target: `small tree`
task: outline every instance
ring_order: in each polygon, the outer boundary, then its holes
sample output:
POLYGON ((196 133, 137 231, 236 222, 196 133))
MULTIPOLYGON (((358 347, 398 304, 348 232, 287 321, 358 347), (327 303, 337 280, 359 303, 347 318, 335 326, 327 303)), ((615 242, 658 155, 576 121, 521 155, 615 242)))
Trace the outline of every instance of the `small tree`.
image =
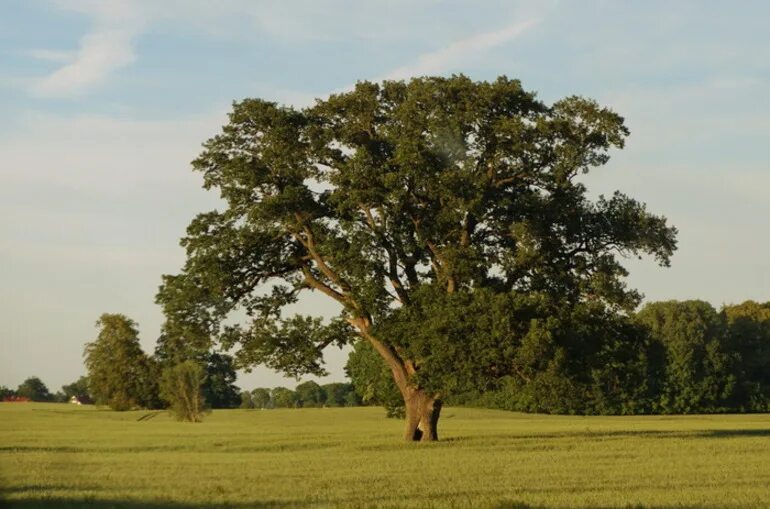
POLYGON ((97 404, 106 405, 115 410, 127 410, 137 406, 144 407, 155 407, 158 401, 157 394, 157 371, 152 360, 142 350, 139 342, 137 325, 134 321, 122 314, 108 314, 104 313, 96 323, 99 333, 96 340, 87 344, 84 353, 86 366, 88 370, 89 391, 97 404))
POLYGON ((6 398, 11 398, 9 397, 15 396, 15 391, 5 386, 0 386, 0 401, 1 401, 6 398))
POLYGON ((194 360, 203 366, 206 372, 206 377, 202 390, 207 405, 212 408, 237 408, 241 403, 240 389, 235 385, 237 375, 232 356, 219 352, 209 350, 210 342, 205 338, 199 338, 193 342, 188 335, 174 327, 173 322, 167 321, 163 325, 162 332, 156 344, 154 358, 163 368, 173 366, 185 360, 194 360))
POLYGON ((86 376, 82 376, 77 380, 70 384, 62 386, 62 391, 65 396, 65 399, 68 400, 74 396, 81 400, 90 400, 92 399, 89 392, 88 383, 88 379, 86 376))
POLYGON ((205 373, 202 367, 194 361, 188 360, 164 370, 161 382, 161 397, 168 402, 171 411, 176 418, 181 421, 196 422, 201 422, 205 410, 204 401, 201 388, 205 378, 205 373))
POLYGON ((299 405, 305 407, 322 407, 325 400, 325 394, 322 388, 315 381, 308 381, 298 385, 295 390, 298 400, 299 405))
POLYGON ((279 408, 295 408, 298 404, 298 398, 296 392, 284 387, 277 387, 272 389, 271 393, 271 397, 274 407, 279 408))
POLYGON ((271 398, 271 393, 269 389, 263 388, 255 388, 251 393, 252 400, 255 407, 261 409, 270 408, 272 403, 271 398))
POLYGON ((355 392, 353 385, 348 383, 331 383, 321 386, 325 394, 325 406, 331 407, 354 406, 359 406, 357 405, 347 405, 348 401, 347 400, 348 395, 355 392))
POLYGON ((350 407, 362 406, 362 400, 351 386, 349 391, 346 392, 344 400, 346 404, 343 406, 350 407))
POLYGON ((30 377, 24 381, 21 385, 19 385, 16 391, 16 395, 18 396, 27 398, 33 401, 42 402, 51 401, 53 398, 46 385, 37 377, 30 377))
POLYGON ((256 408, 251 396, 251 393, 247 391, 243 391, 240 395, 241 400, 240 409, 251 409, 256 408))

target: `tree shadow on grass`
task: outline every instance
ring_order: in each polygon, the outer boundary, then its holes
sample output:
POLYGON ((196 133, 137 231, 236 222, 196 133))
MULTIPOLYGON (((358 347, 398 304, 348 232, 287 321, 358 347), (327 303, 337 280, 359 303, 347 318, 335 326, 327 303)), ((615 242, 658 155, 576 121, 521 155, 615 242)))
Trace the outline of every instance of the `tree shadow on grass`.
MULTIPOLYGON (((12 501, 0 499, 0 506, 4 509, 74 509, 78 508, 91 509, 220 509, 281 509, 309 507, 317 506, 313 502, 289 501, 273 501, 267 500, 236 503, 217 503, 213 502, 197 503, 187 503, 168 501, 144 501, 93 499, 53 498, 16 500, 12 501)), ((551 509, 551 506, 530 504, 514 500, 501 502, 491 505, 491 509, 551 509)), ((621 506, 626 509, 704 509, 705 506, 695 505, 649 505, 640 504, 621 506)), ((586 506, 590 509, 618 509, 614 506, 586 506)), ((333 505, 320 504, 324 507, 333 507, 333 505)), ((409 503, 403 507, 412 507, 409 503)), ((728 509, 733 506, 723 506, 728 509)))
MULTIPOLYGON (((645 505, 642 504, 638 505, 610 506, 587 506, 591 509, 618 509, 618 507, 622 507, 624 509, 703 509, 708 506, 690 505, 680 505, 676 504, 667 506, 655 505, 645 505)), ((512 501, 513 502, 506 502, 493 506, 493 509, 552 509, 548 506, 538 505, 531 505, 524 503, 512 501)), ((724 506, 724 509, 730 509, 732 506, 724 506)))
POLYGON ((201 503, 179 503, 171 501, 136 501, 124 500, 52 498, 15 500, 4 500, 0 498, 0 506, 4 509, 77 509, 81 508, 88 509, 206 509, 210 508, 235 509, 284 509, 302 507, 307 507, 308 504, 297 501, 255 501, 240 503, 217 503, 213 502, 201 503))
MULTIPOLYGON (((39 500, 30 499, 30 500, 6 501, 0 500, 0 507, 7 509, 74 509, 78 508, 91 509, 248 509, 282 509, 308 507, 314 507, 313 503, 301 503, 297 501, 288 502, 280 501, 256 501, 241 503, 199 503, 149 502, 114 500, 43 499, 39 500)), ((551 509, 550 506, 540 505, 533 505, 521 502, 512 501, 495 504, 490 508, 495 509, 551 509)), ((707 506, 691 505, 628 505, 623 508, 628 509, 703 509, 707 506)), ((618 509, 613 506, 590 506, 590 509, 618 509)), ((325 503, 323 507, 329 507, 325 503)), ((724 508, 729 509, 730 505, 724 508)))
POLYGON ((568 438, 591 439, 623 438, 630 437, 683 439, 684 438, 709 438, 713 439, 743 437, 770 437, 770 429, 722 429, 700 430, 639 430, 635 431, 629 430, 563 432, 553 433, 508 434, 478 435, 469 435, 450 437, 443 441, 448 442, 457 442, 486 441, 490 439, 527 440, 538 439, 545 439, 568 438))
POLYGON ((726 429, 724 430, 710 430, 697 432, 697 436, 701 437, 710 438, 737 437, 770 437, 770 429, 726 429))

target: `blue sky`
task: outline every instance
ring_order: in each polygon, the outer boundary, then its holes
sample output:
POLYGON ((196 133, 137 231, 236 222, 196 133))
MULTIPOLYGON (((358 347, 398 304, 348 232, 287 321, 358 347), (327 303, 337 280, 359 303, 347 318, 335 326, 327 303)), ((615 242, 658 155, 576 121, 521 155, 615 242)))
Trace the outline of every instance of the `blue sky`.
MULTIPOLYGON (((364 79, 404 79, 419 75, 464 73, 479 81, 508 74, 549 102, 572 93, 591 97, 623 114, 632 133, 626 148, 586 179, 594 194, 621 190, 645 202, 680 229, 680 248, 668 270, 649 262, 629 260, 630 282, 651 300, 700 298, 715 304, 770 299, 770 38, 766 25, 770 10, 766 2, 546 1, 365 1, 117 0, 90 1, 0 0, 0 273, 0 385, 16 386, 29 375, 39 375, 53 390, 83 374, 82 347, 95 336, 94 322, 102 312, 123 312, 139 322, 143 346, 151 351, 163 317, 152 301, 162 273, 176 272, 184 260, 178 241, 191 217, 218 204, 188 167, 203 141, 217 132, 233 99, 259 97, 300 106, 364 79)), ((239 380, 244 388, 296 383, 261 368, 239 380)), ((330 352, 330 380, 341 380, 345 352, 330 352)), ((316 298, 299 305, 303 312, 328 312, 332 307, 316 298)))

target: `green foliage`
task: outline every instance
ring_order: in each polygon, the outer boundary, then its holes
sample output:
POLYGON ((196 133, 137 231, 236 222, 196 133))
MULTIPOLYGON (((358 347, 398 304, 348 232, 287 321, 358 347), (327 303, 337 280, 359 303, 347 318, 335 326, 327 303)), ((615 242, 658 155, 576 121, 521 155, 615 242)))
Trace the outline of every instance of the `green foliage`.
MULTIPOLYGON (((250 400, 255 408, 296 408, 360 406, 362 402, 355 393, 354 385, 347 383, 332 383, 321 386, 311 380, 299 384, 294 391, 283 387, 277 387, 273 389, 259 388, 253 390, 249 395, 250 400)), ((242 396, 244 402, 248 393, 244 392, 242 396)))
POLYGON ((242 402, 239 389, 235 384, 237 375, 233 358, 226 354, 209 350, 210 342, 207 338, 204 342, 201 335, 194 341, 174 330, 174 326, 168 319, 163 327, 163 331, 156 344, 154 357, 162 366, 167 367, 175 365, 187 360, 194 360, 203 366, 206 372, 206 378, 203 385, 203 394, 208 406, 215 409, 226 408, 237 408, 242 402))
POLYGON ((209 350, 210 340, 203 341, 200 336, 194 342, 186 336, 175 333, 173 324, 168 319, 163 327, 163 332, 157 341, 154 357, 163 366, 172 366, 187 360, 194 360, 203 366, 207 375, 203 387, 203 394, 208 406, 215 409, 222 408, 236 408, 242 403, 239 389, 235 384, 237 376, 234 360, 230 355, 209 350))
POLYGON ((167 319, 166 321, 161 334, 157 340, 153 356, 158 363, 164 367, 172 366, 184 361, 192 359, 204 363, 209 351, 209 341, 207 340, 205 344, 197 344, 193 342, 187 337, 171 332, 167 330, 170 325, 167 319))
POLYGON ((27 398, 32 401, 43 402, 53 400, 53 396, 45 384, 37 377, 29 377, 21 384, 20 384, 15 392, 17 396, 27 398))
POLYGON ((763 412, 770 408, 767 371, 770 360, 770 305, 748 301, 742 304, 724 307, 720 313, 703 301, 668 301, 649 304, 631 320, 619 314, 600 317, 585 315, 598 312, 590 306, 577 306, 570 317, 553 315, 539 334, 531 335, 515 355, 515 372, 523 376, 505 376, 495 389, 486 392, 470 391, 450 397, 448 403, 534 412, 558 413, 617 414, 661 413, 763 412), (548 360, 547 365, 532 366, 530 362, 548 360))
POLYGON ((240 409, 251 409, 256 408, 250 392, 246 391, 242 391, 240 395, 240 409))
POLYGON ((651 337, 661 349, 664 363, 660 370, 664 380, 658 410, 668 413, 681 413, 726 411, 734 401, 738 381, 734 370, 740 359, 727 347, 725 323, 718 312, 708 303, 701 301, 669 301, 647 304, 637 315, 637 319, 650 330, 651 337))
POLYGON ((400 392, 387 365, 383 363, 379 355, 367 341, 357 341, 349 355, 345 368, 346 373, 355 388, 356 393, 365 404, 385 407, 387 417, 398 418, 404 418, 404 401, 400 392))
MULTIPOLYGON (((529 408, 569 409, 578 398, 589 395, 599 405, 618 406, 613 388, 631 360, 613 345, 576 345, 588 331, 614 324, 613 311, 631 312, 639 302, 639 294, 625 287, 626 272, 617 257, 650 255, 666 266, 676 246, 676 230, 633 199, 620 193, 591 200, 581 175, 608 162, 610 150, 623 147, 628 132, 621 116, 587 99, 571 96, 547 106, 515 80, 501 77, 492 82, 475 82, 464 76, 416 78, 408 82, 358 83, 354 90, 332 96, 300 111, 253 98, 236 103, 221 133, 208 141, 193 167, 203 175, 205 188, 217 190, 226 204, 223 210, 197 215, 182 241, 188 257, 181 274, 165 277, 157 298, 168 318, 163 332, 183 344, 207 347, 212 339, 235 349, 240 368, 263 364, 294 376, 323 374, 323 348, 367 340, 384 362, 403 396, 417 390, 434 398, 493 388, 505 377, 529 378, 528 387, 540 387, 521 404, 529 408), (305 291, 318 291, 341 305, 341 316, 327 323, 317 317, 281 315, 305 291), (583 317, 597 323, 584 323, 573 316, 587 302, 593 303, 583 317), (230 326, 236 308, 246 320, 230 326), (599 361, 609 358, 612 366, 603 371, 599 361)), ((362 396, 372 399, 371 387, 362 396)))
MULTIPOLYGON (((247 367, 261 363, 273 369, 281 371, 290 376, 298 377, 303 374, 310 374, 321 376, 328 374, 321 365, 322 359, 318 345, 326 346, 335 343, 339 346, 344 345, 350 333, 350 327, 339 319, 323 325, 323 319, 296 315, 290 318, 272 321, 264 321, 259 324, 255 323, 250 332, 248 343, 238 353, 239 363, 247 367)), ((236 327, 230 327, 223 336, 223 346, 229 348, 237 344, 243 331, 236 327)))
POLYGON ((349 383, 330 383, 321 386, 324 393, 325 406, 330 407, 355 406, 360 406, 361 404, 360 398, 357 397, 354 386, 349 383))
POLYGON ((60 403, 65 403, 69 401, 69 398, 62 391, 58 391, 52 395, 51 399, 53 402, 60 403))
POLYGON ((141 350, 135 321, 121 314, 108 314, 104 313, 96 323, 99 333, 95 341, 87 343, 84 354, 86 366, 88 370, 88 383, 89 391, 97 404, 106 405, 115 410, 127 410, 138 406, 142 407, 157 408, 159 404, 158 393, 159 367, 141 350))
POLYGON ((177 420, 191 422, 200 422, 206 409, 202 391, 202 387, 206 375, 199 363, 188 359, 174 366, 164 368, 160 386, 161 396, 169 405, 170 410, 177 420))
POLYGON ((236 408, 241 403, 241 399, 238 388, 235 384, 237 377, 232 356, 214 352, 204 354, 206 377, 202 388, 203 394, 208 406, 215 409, 220 408, 236 408))
MULTIPOLYGON (((424 312, 416 312, 416 305, 409 309, 410 315, 395 321, 397 328, 390 331, 388 337, 398 337, 412 330, 417 331, 410 341, 410 347, 418 346, 423 350, 415 354, 416 358, 432 359, 431 351, 435 348, 448 349, 439 358, 446 362, 431 367, 431 381, 452 390, 446 402, 541 413, 591 414, 620 414, 648 412, 655 377, 648 363, 650 347, 645 330, 622 315, 611 312, 602 306, 583 304, 560 309, 545 305, 549 301, 531 296, 513 301, 513 295, 479 291, 473 296, 453 295, 424 312), (471 345, 471 355, 466 354, 466 345, 471 345)), ((403 406, 400 394, 387 370, 378 360, 378 356, 368 344, 361 342, 350 354, 346 369, 359 394, 367 401, 385 406, 391 416, 403 406)))
POLYGON ((296 392, 284 387, 276 387, 271 390, 271 397, 272 405, 276 408, 296 408, 299 404, 299 400, 296 392))
POLYGON ((533 322, 514 358, 514 376, 506 379, 506 391, 516 390, 517 395, 506 408, 519 410, 552 413, 583 414, 617 414, 642 413, 646 411, 653 377, 647 362, 649 347, 645 331, 622 314, 615 313, 595 303, 581 303, 539 318, 533 322))
POLYGON ((747 301, 741 304, 723 307, 722 314, 727 328, 728 340, 728 346, 740 359, 740 364, 735 374, 738 384, 738 400, 744 403, 746 409, 753 411, 764 412, 770 411, 770 302, 762 304, 751 301, 747 301))
POLYGON ((89 401, 93 399, 90 394, 88 377, 82 376, 77 380, 70 384, 62 386, 62 391, 65 397, 65 400, 68 400, 74 396, 78 398, 82 401, 83 400, 89 401))
POLYGON ((8 398, 14 396, 15 396, 15 391, 5 386, 0 386, 0 401, 4 399, 4 398, 8 398))
POLYGON ((251 398, 256 409, 257 408, 264 409, 273 407, 272 406, 271 392, 270 389, 262 388, 255 388, 251 393, 251 398))
POLYGON ((548 300, 537 294, 523 295, 497 292, 487 288, 479 288, 472 292, 447 293, 432 285, 425 285, 414 292, 414 304, 397 309, 373 330, 376 335, 388 338, 407 358, 415 359, 421 368, 413 377, 413 382, 433 393, 455 394, 475 389, 482 390, 488 389, 501 377, 511 373, 510 367, 517 363, 515 356, 533 329, 537 330, 537 319, 555 311, 546 306, 548 300))
POLYGON ((362 400, 355 391, 351 385, 349 390, 345 393, 344 401, 346 407, 351 407, 362 406, 363 402, 362 400))
POLYGON ((326 399, 326 394, 319 384, 313 381, 308 381, 300 384, 294 389, 297 396, 299 406, 304 407, 319 407, 323 406, 326 399))

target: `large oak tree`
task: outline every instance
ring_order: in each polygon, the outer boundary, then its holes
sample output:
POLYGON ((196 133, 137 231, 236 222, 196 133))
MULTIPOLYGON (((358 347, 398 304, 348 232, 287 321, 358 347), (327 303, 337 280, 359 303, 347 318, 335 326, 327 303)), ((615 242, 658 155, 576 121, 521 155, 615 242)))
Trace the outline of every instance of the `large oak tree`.
POLYGON ((580 177, 592 168, 605 164, 613 147, 621 148, 628 133, 621 116, 586 99, 572 96, 547 106, 515 81, 502 77, 493 82, 475 82, 463 76, 377 83, 359 82, 353 91, 337 94, 301 110, 253 98, 236 103, 222 132, 208 141, 193 167, 203 175, 206 188, 219 190, 225 209, 201 214, 193 220, 182 242, 187 251, 187 262, 179 275, 165 276, 158 298, 167 315, 166 333, 197 344, 214 337, 226 347, 239 347, 238 359, 243 367, 261 363, 293 375, 322 372, 322 351, 326 346, 360 340, 369 342, 388 367, 403 398, 406 412, 405 439, 435 440, 442 395, 465 384, 475 384, 520 370, 512 352, 523 349, 534 358, 553 332, 551 317, 586 306, 591 317, 635 307, 640 296, 625 287, 619 256, 649 254, 666 266, 675 247, 675 230, 636 201, 620 193, 591 200, 580 177), (296 302, 303 291, 319 292, 340 305, 340 318, 325 322, 318 316, 283 316, 281 309, 296 302), (235 310, 246 319, 233 326, 235 310))

